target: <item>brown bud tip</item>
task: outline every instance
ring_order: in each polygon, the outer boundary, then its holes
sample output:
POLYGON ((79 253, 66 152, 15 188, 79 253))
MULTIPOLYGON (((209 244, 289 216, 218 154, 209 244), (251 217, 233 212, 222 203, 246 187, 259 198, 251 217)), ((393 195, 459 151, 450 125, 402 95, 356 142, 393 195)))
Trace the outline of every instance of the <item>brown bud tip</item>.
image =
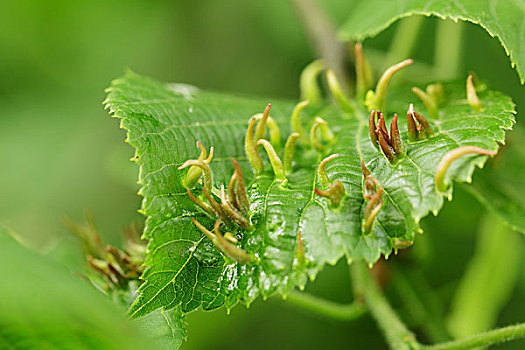
POLYGON ((375 118, 376 112, 377 111, 373 110, 370 115, 369 120, 369 132, 370 138, 374 146, 377 147, 378 145, 378 141, 377 136, 375 131, 376 129, 375 118))
POLYGON ((395 113, 391 123, 390 134, 391 144, 393 149, 396 154, 396 155, 400 155, 402 152, 402 144, 400 134, 398 127, 398 115, 396 114, 395 113))
POLYGON ((319 196, 324 197, 325 195, 324 191, 319 190, 317 187, 314 187, 314 193, 318 195, 319 196))
POLYGON ((383 153, 387 158, 389 162, 393 162, 395 159, 395 155, 393 150, 388 142, 385 138, 384 136, 385 136, 383 132, 378 132, 379 145, 383 153))
POLYGON ((272 106, 271 102, 270 104, 269 102, 265 109, 264 114, 265 116, 269 115, 269 112, 272 106))
POLYGON ((390 146, 391 142, 386 125, 384 114, 379 110, 377 111, 378 117, 378 124, 376 129, 376 133, 379 139, 379 133, 382 133, 385 140, 390 146))
POLYGON ((203 144, 199 141, 196 142, 198 148, 200 148, 201 152, 201 156, 200 154, 199 159, 203 160, 207 158, 207 152, 203 144))
POLYGON ((429 137, 434 135, 434 133, 430 125, 426 119, 421 115, 415 111, 414 110, 413 114, 415 118, 418 122, 419 124, 420 138, 423 137, 429 137))
POLYGON ((366 166, 363 159, 361 161, 362 170, 364 178, 366 179, 371 173, 367 167, 366 166))

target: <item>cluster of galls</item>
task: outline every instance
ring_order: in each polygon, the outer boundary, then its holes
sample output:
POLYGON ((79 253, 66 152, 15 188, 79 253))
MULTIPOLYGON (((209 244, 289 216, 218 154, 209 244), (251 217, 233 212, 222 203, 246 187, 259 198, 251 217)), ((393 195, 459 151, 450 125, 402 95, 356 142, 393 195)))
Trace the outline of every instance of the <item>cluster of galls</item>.
POLYGON ((408 137, 410 141, 414 141, 423 140, 434 135, 434 133, 431 127, 426 119, 414 110, 413 105, 411 103, 407 112, 407 131, 408 137))
MULTIPOLYGON (((245 138, 245 153, 256 177, 264 173, 264 163, 258 151, 259 145, 265 149, 277 181, 284 185, 287 181, 287 176, 292 170, 292 162, 297 142, 301 143, 302 147, 313 149, 321 153, 326 153, 327 146, 335 140, 333 133, 325 120, 317 116, 308 135, 302 125, 300 118, 301 111, 309 105, 310 101, 319 103, 321 96, 318 81, 319 74, 325 70, 324 63, 318 60, 306 67, 301 76, 301 95, 305 100, 297 104, 291 115, 291 133, 287 140, 283 151, 284 161, 280 158, 277 151, 281 150, 281 133, 278 125, 269 114, 272 104, 268 104, 263 113, 257 114, 250 118, 245 138), (269 140, 265 139, 268 126, 269 140)), ((213 157, 213 146, 210 150, 209 157, 201 142, 196 142, 201 151, 199 158, 186 161, 179 169, 190 167, 183 181, 191 201, 210 217, 216 220, 212 232, 194 218, 192 220, 195 226, 212 241, 219 251, 234 261, 245 263, 253 262, 254 257, 237 246, 238 240, 230 231, 223 235, 220 231, 221 222, 231 230, 238 226, 245 230, 251 230, 250 215, 250 205, 243 175, 238 163, 233 159, 234 172, 226 189, 222 184, 220 190, 213 188, 213 175, 209 165, 213 157), (201 196, 195 196, 190 190, 202 176, 203 186, 201 196)), ((394 74, 413 62, 410 58, 388 68, 378 80, 375 90, 370 90, 373 79, 370 67, 363 54, 361 44, 355 46, 357 87, 357 99, 365 105, 371 113, 369 119, 369 133, 372 143, 392 164, 403 157, 403 146, 398 125, 398 117, 395 113, 388 132, 384 116, 381 110, 385 106, 387 87, 394 74)), ((363 196, 368 202, 364 211, 363 232, 367 233, 371 232, 373 223, 383 205, 383 188, 362 162, 365 190, 363 196)), ((315 186, 314 191, 317 195, 328 199, 331 208, 339 207, 345 195, 345 188, 340 180, 330 181, 325 171, 326 163, 340 155, 334 154, 322 159, 318 168, 318 176, 319 188, 315 186)), ((407 133, 409 141, 414 142, 424 140, 434 135, 432 128, 426 119, 410 105, 407 114, 407 133)), ((439 117, 438 108, 443 99, 443 86, 439 84, 430 84, 425 91, 415 87, 411 90, 423 101, 431 117, 439 117)), ((466 146, 452 151, 443 158, 436 173, 436 184, 439 190, 444 191, 444 174, 452 161, 463 154, 470 153, 493 154, 488 151, 474 147, 466 146)), ((346 96, 333 71, 327 70, 326 76, 329 89, 335 100, 344 112, 352 112, 356 110, 356 104, 346 96)), ((472 75, 467 80, 467 101, 475 111, 480 111, 482 107, 475 90, 472 75)), ((302 236, 299 232, 298 256, 302 256, 302 236)))
POLYGON ((192 202, 211 218, 216 219, 213 231, 209 230, 205 227, 195 218, 191 219, 194 225, 207 237, 212 241, 219 251, 233 260, 243 263, 248 263, 252 261, 253 257, 237 246, 238 240, 235 235, 228 231, 224 235, 219 231, 222 222, 230 229, 234 229, 237 225, 248 230, 252 227, 249 220, 250 208, 250 202, 247 193, 243 174, 239 165, 236 160, 231 159, 235 170, 229 181, 227 188, 222 184, 219 191, 213 187, 213 175, 209 164, 213 156, 213 148, 210 149, 210 156, 207 156, 206 150, 200 142, 196 143, 201 150, 201 153, 198 159, 188 160, 178 168, 179 170, 190 167, 183 181, 187 187, 187 193, 192 202), (202 193, 203 198, 194 195, 189 187, 193 187, 201 176, 203 184, 202 193))
MULTIPOLYGON (((384 115, 380 110, 372 110, 369 119, 369 136, 374 146, 384 154, 390 163, 394 163, 398 160, 403 157, 403 146, 398 125, 398 115, 395 113, 390 126, 390 132, 388 132, 384 115)), ((363 195, 368 202, 365 210, 363 224, 363 232, 367 233, 371 232, 373 223, 383 205, 382 195, 384 190, 375 177, 371 176, 371 172, 367 169, 362 159, 362 168, 365 186, 365 192, 363 195)), ((407 113, 407 130, 409 140, 413 142, 423 140, 434 135, 432 128, 426 119, 415 111, 411 103, 407 113)))
MULTIPOLYGON (((372 110, 369 119, 369 134, 371 141, 375 147, 383 153, 390 163, 394 163, 398 160, 403 157, 403 146, 398 125, 398 115, 395 113, 390 125, 390 132, 387 128, 384 115, 380 110, 372 110)), ((365 210, 363 224, 363 232, 367 233, 371 232, 373 223, 383 205, 383 201, 382 197, 384 189, 378 182, 376 178, 372 176, 362 160, 362 167, 365 186, 365 192, 363 196, 368 202, 365 210)), ((408 137, 411 142, 420 141, 428 138, 434 135, 432 128, 426 119, 418 113, 414 111, 414 106, 410 104, 406 117, 407 123, 407 133, 408 137)))
MULTIPOLYGON (((403 147, 398 126, 398 117, 395 113, 392 120, 389 134, 387 129, 384 116, 382 112, 373 110, 370 115, 369 120, 369 134, 372 142, 376 148, 380 149, 390 162, 394 162, 402 156, 403 152, 403 147), (376 124, 376 115, 377 117, 377 127, 376 124)), ((409 140, 414 141, 423 140, 434 135, 432 128, 426 119, 418 113, 414 111, 413 105, 411 103, 407 113, 407 131, 409 140)))
MULTIPOLYGON (((231 230, 239 227, 249 231, 252 227, 250 220, 250 203, 243 174, 237 161, 233 159, 234 172, 227 187, 222 184, 220 190, 213 188, 213 176, 210 164, 213 158, 213 146, 210 150, 209 154, 201 143, 196 142, 201 151, 199 158, 187 160, 178 169, 189 168, 183 179, 183 184, 187 189, 188 195, 192 202, 211 218, 216 220, 213 230, 209 230, 193 217, 192 223, 215 244, 218 250, 231 259, 238 262, 247 263, 253 261, 254 257, 238 247, 238 239, 231 232, 227 232, 223 235, 220 231, 221 223, 231 230), (202 177, 202 193, 198 196, 194 195, 191 190, 196 184, 202 177)), ((308 134, 304 129, 300 120, 301 111, 309 105, 309 100, 298 103, 291 115, 291 127, 293 132, 288 138, 282 151, 284 161, 279 157, 277 150, 281 149, 281 133, 277 124, 270 115, 271 104, 268 104, 263 113, 256 114, 250 118, 245 137, 245 151, 248 160, 256 176, 264 174, 264 163, 259 152, 260 145, 265 150, 277 181, 284 185, 287 181, 287 174, 291 172, 293 159, 297 142, 300 142, 303 147, 310 147, 318 151, 324 151, 328 144, 333 141, 334 136, 326 121, 317 116, 308 134), (269 140, 265 139, 268 128, 269 140)), ((330 184, 324 170, 326 162, 338 155, 332 155, 319 164, 319 179, 322 187, 330 187, 326 190, 314 189, 320 196, 329 197, 333 206, 338 206, 345 193, 344 187, 339 180, 330 184)))
POLYGON ((117 248, 110 245, 104 247, 94 223, 93 219, 90 213, 86 213, 86 224, 80 225, 68 219, 65 223, 68 227, 82 242, 87 255, 87 259, 89 266, 102 275, 107 283, 106 289, 127 289, 130 282, 137 281, 142 274, 144 270, 143 264, 146 251, 146 243, 140 239, 141 228, 137 226, 130 226, 124 229, 125 245, 123 250, 117 248))
POLYGON ((384 189, 378 182, 376 178, 372 176, 370 171, 366 167, 362 159, 361 164, 363 173, 364 181, 365 192, 363 196, 368 202, 365 208, 364 218, 363 225, 363 232, 367 233, 371 232, 372 226, 374 221, 377 216, 383 205, 383 199, 382 197, 384 189))
POLYGON ((102 274, 112 286, 123 288, 127 288, 129 282, 138 280, 144 270, 143 264, 145 252, 145 246, 140 250, 141 256, 129 252, 129 248, 123 251, 112 246, 108 245, 105 250, 106 254, 104 258, 98 259, 88 255, 88 262, 91 267, 102 274))
POLYGON ((380 149, 390 162, 392 162, 402 154, 403 150, 398 125, 398 118, 396 113, 391 123, 390 136, 387 130, 384 116, 382 112, 373 110, 370 115, 369 122, 369 134, 372 142, 376 147, 380 149), (375 118, 377 114, 378 123, 376 128, 375 118))

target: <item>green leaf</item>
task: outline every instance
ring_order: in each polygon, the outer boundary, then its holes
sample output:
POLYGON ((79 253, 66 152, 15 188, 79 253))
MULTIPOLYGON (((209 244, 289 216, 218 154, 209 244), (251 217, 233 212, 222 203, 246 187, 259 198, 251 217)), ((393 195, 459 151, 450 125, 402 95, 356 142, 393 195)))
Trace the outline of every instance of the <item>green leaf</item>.
POLYGON ((98 292, 88 283, 61 266, 23 247, 10 236, 5 228, 0 225, 0 264, 2 268, 2 284, 0 290, 0 349, 142 349, 156 347, 157 343, 144 332, 135 322, 131 322, 125 318, 125 310, 117 307, 109 299, 98 292))
POLYGON ((487 215, 482 221, 478 235, 474 255, 469 263, 465 268, 465 273, 460 282, 451 303, 451 311, 447 322, 450 333, 456 338, 467 337, 494 327, 501 309, 506 305, 518 281, 522 251, 521 237, 507 227, 494 215, 487 215))
MULTIPOLYGON (((179 349, 186 338, 186 318, 183 314, 180 305, 170 310, 162 310, 158 309, 142 318, 134 319, 134 320, 146 334, 157 340, 159 345, 158 349, 163 349, 170 350, 179 349)), ((137 291, 138 281, 132 281, 128 290, 122 290, 118 289, 111 292, 113 298, 117 304, 127 308, 131 305, 138 296, 137 291)))
POLYGON ((372 0, 358 2, 352 10, 339 32, 340 38, 344 40, 354 40, 361 41, 368 37, 374 36, 389 26, 398 19, 413 15, 434 15, 443 18, 450 18, 456 21, 460 20, 474 23, 479 25, 491 35, 497 37, 511 60, 512 66, 516 66, 522 85, 525 81, 525 0, 500 1, 488 0, 464 0, 460 1, 452 0, 402 0, 394 1, 372 0))
POLYGON ((186 326, 185 319, 180 307, 168 310, 157 310, 144 317, 136 320, 140 323, 141 328, 148 334, 159 341, 163 346, 158 348, 168 350, 179 349, 186 337, 186 326))
MULTIPOLYGON (((230 307, 240 300, 248 304, 259 295, 266 297, 275 292, 284 294, 296 285, 302 286, 327 263, 333 264, 343 257, 349 260, 364 260, 372 264, 383 254, 388 256, 395 247, 411 244, 416 232, 420 232, 419 221, 430 212, 437 213, 443 204, 443 195, 436 190, 434 176, 438 163, 447 152, 461 145, 474 145, 494 151, 504 139, 504 129, 511 128, 514 122, 513 104, 509 98, 497 92, 486 90, 478 93, 485 111, 476 113, 466 102, 464 82, 444 84, 448 100, 440 109, 440 118, 430 121, 436 136, 424 141, 407 143, 406 122, 400 122, 401 137, 405 142, 407 157, 393 166, 374 146, 368 136, 367 113, 361 110, 351 114, 342 112, 333 105, 309 106, 302 115, 303 125, 310 127, 317 114, 327 121, 337 137, 330 150, 321 156, 308 149, 298 149, 294 168, 286 183, 276 181, 267 163, 264 175, 254 177, 245 156, 243 143, 249 117, 263 110, 269 100, 206 92, 186 85, 170 84, 166 85, 129 72, 125 77, 112 82, 106 102, 111 114, 121 119, 121 126, 128 131, 128 140, 136 149, 135 161, 140 165, 139 182, 142 186, 140 193, 144 196, 142 211, 147 217, 144 235, 149 241, 145 282, 139 290, 141 294, 129 311, 136 318, 162 307, 169 309, 181 304, 184 313, 197 308, 212 309, 224 305, 230 307), (181 180, 185 172, 176 170, 185 160, 198 157, 197 139, 207 147, 214 146, 216 158, 211 162, 215 187, 228 182, 233 170, 229 158, 238 159, 246 178, 251 202, 253 231, 238 230, 239 246, 257 258, 254 263, 243 265, 226 258, 195 228, 190 219, 195 216, 210 230, 214 224, 189 199, 181 180), (370 234, 363 233, 362 225, 365 206, 361 158, 385 190, 384 203, 370 234), (313 188, 318 185, 316 169, 321 158, 332 152, 341 155, 327 164, 327 173, 331 181, 338 179, 344 184, 347 195, 338 209, 330 208, 326 199, 314 195, 313 188), (306 264, 301 264, 297 256, 299 231, 301 232, 306 264)), ((453 163, 447 174, 448 180, 469 181, 475 166, 483 166, 487 156, 466 156, 453 163)), ((273 100, 272 116, 280 126, 284 138, 289 132, 290 116, 294 102, 273 100)), ((408 87, 388 93, 390 110, 403 113, 414 99, 408 87)), ((416 110, 424 111, 424 107, 415 102, 416 110)))

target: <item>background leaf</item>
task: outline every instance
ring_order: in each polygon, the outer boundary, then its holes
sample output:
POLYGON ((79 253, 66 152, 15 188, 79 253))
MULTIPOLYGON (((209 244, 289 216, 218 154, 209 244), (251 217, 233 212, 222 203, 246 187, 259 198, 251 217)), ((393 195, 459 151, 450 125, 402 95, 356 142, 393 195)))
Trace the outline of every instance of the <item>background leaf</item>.
POLYGON ((502 224, 498 217, 494 215, 487 215, 484 219, 478 236, 474 255, 465 269, 465 274, 458 287, 451 303, 451 308, 447 323, 450 334, 457 338, 469 336, 491 329, 495 324, 500 311, 507 303, 512 291, 515 287, 520 270, 520 258, 522 254, 522 243, 518 234, 502 224))
POLYGON ((181 306, 168 310, 157 310, 149 314, 145 317, 135 320, 147 335, 148 333, 152 338, 157 339, 159 343, 163 345, 160 349, 172 350, 179 349, 182 344, 186 339, 186 326, 185 319, 180 307, 181 306))
MULTIPOLYGON (((181 182, 182 172, 176 168, 186 160, 199 156, 195 141, 200 140, 206 147, 214 145, 216 157, 212 163, 215 185, 227 182, 232 171, 229 158, 237 158, 250 181, 250 170, 244 154, 243 142, 247 119, 265 107, 267 100, 204 92, 185 85, 165 85, 129 72, 125 77, 114 81, 106 101, 109 111, 122 120, 122 127, 128 130, 128 142, 136 147, 136 160, 140 167, 141 193, 144 197, 142 211, 147 217, 145 236, 150 239, 148 256, 145 264, 150 267, 142 277, 147 281, 140 289, 141 295, 130 309, 133 316, 141 316, 161 307, 169 309, 181 303, 184 313, 197 308, 212 309, 225 304, 230 307, 240 300, 249 304, 260 294, 267 296, 276 291, 283 294, 296 285, 305 285, 307 275, 313 277, 327 263, 335 264, 343 255, 349 260, 362 259, 372 263, 382 254, 388 256, 399 240, 411 243, 415 232, 420 231, 419 220, 431 211, 437 213, 443 203, 443 195, 435 190, 434 175, 437 164, 444 154, 459 145, 471 144, 494 150, 504 139, 504 129, 513 126, 513 105, 510 99, 496 92, 486 91, 479 93, 484 105, 484 112, 475 114, 465 100, 464 82, 445 85, 448 101, 441 109, 440 118, 431 122, 437 135, 429 140, 406 144, 407 158, 393 166, 375 148, 369 140, 365 113, 359 111, 352 115, 343 113, 333 106, 310 107, 304 116, 305 124, 311 124, 314 115, 320 115, 329 122, 338 137, 330 152, 342 154, 326 166, 330 180, 339 179, 344 183, 348 196, 337 210, 329 209, 326 200, 312 195, 318 158, 308 150, 299 151, 297 164, 287 184, 277 183, 270 174, 254 178, 248 187, 252 202, 254 231, 250 233, 239 231, 242 249, 261 258, 258 263, 245 266, 225 259, 193 225, 189 218, 196 216, 210 229, 212 224, 190 201, 181 182), (364 206, 361 157, 385 190, 385 203, 370 234, 365 235, 361 229, 364 206), (296 262, 298 231, 302 232, 305 255, 309 263, 304 267, 296 262)), ((460 181, 469 181, 475 165, 482 166, 487 157, 469 156, 455 162, 448 173, 448 178, 460 181)), ((286 134, 293 103, 273 100, 272 114, 286 134)), ((392 109, 404 111, 413 99, 406 88, 390 94, 392 109)), ((406 140, 405 124, 401 122, 402 138, 406 140)), ((416 110, 424 109, 416 103, 416 110)))
POLYGON ((525 28, 524 24, 525 18, 525 1, 521 0, 504 1, 482 0, 442 0, 432 1, 410 0, 390 1, 374 0, 372 1, 361 1, 349 12, 349 16, 340 29, 340 37, 345 40, 356 40, 361 41, 368 37, 374 36, 385 29, 398 19, 412 15, 434 15, 444 18, 467 21, 480 25, 492 36, 496 36, 510 57, 513 66, 515 65, 523 85, 525 81, 525 28))
POLYGON ((472 186, 464 186, 471 193, 485 206, 496 214, 512 228, 525 234, 525 200, 521 194, 520 188, 524 182, 523 168, 525 170, 525 153, 518 143, 522 142, 524 131, 519 127, 512 135, 508 143, 499 156, 489 162, 488 170, 477 176, 472 186))
POLYGON ((3 280, 8 282, 1 284, 0 293, 0 348, 33 349, 141 349, 159 345, 139 327, 137 323, 125 319, 124 309, 116 307, 109 299, 101 294, 85 281, 69 272, 64 268, 22 247, 9 235, 4 227, 0 226, 0 262, 3 280))
MULTIPOLYGON (((178 349, 186 339, 186 317, 182 313, 181 307, 178 306, 169 310, 162 310, 158 309, 144 317, 132 320, 139 325, 143 330, 147 334, 158 341, 159 349, 173 350, 178 349)), ((131 281, 128 290, 121 290, 117 289, 112 291, 112 295, 116 303, 126 309, 132 304, 138 295, 136 293, 138 281, 131 281)))
MULTIPOLYGON (((108 118, 100 103, 110 80, 120 75, 125 67, 165 81, 190 82, 202 88, 290 98, 299 96, 298 80, 302 67, 316 58, 291 2, 278 0, 236 2, 229 0, 197 1, 92 1, 80 3, 63 0, 45 1, 0 0, 0 82, 0 156, 4 165, 0 174, 0 220, 24 236, 24 240, 48 255, 52 254, 71 271, 83 271, 85 264, 80 247, 60 221, 66 215, 80 222, 86 208, 93 211, 103 238, 113 245, 120 245, 121 226, 143 218, 136 212, 142 198, 137 195, 137 166, 129 161, 134 150, 123 142, 124 134, 117 126, 118 120, 108 118)), ((228 316, 223 308, 212 312, 193 312, 187 316, 190 324, 187 349, 243 349, 247 346, 259 350, 280 346, 287 349, 324 348, 328 338, 333 348, 353 346, 358 349, 387 349, 372 320, 366 317, 352 324, 337 324, 299 314, 276 300, 262 301, 261 297, 248 308, 235 307, 228 316)), ((426 234, 417 236, 417 244, 403 254, 412 256, 425 246, 429 253, 422 273, 443 304, 448 305, 454 284, 472 253, 475 233, 487 211, 462 187, 455 185, 453 202, 446 201, 438 217, 428 216, 420 222, 426 234)), ((461 23, 463 30, 462 65, 459 75, 472 69, 493 88, 512 96, 518 107, 525 103, 525 94, 498 41, 488 35, 480 26, 461 23)), ((346 263, 342 261, 335 267, 327 266, 307 288, 309 292, 341 303, 352 301, 346 263)), ((499 327, 525 320, 525 274, 521 273, 517 288, 498 320, 499 327)), ((424 19, 413 58, 422 62, 432 62, 435 25, 444 21, 435 17, 424 19)), ((383 53, 377 62, 369 56, 371 63, 381 65, 400 21, 366 42, 364 49, 383 53)), ((355 0, 318 0, 340 24, 352 12, 355 0)), ((492 170, 488 163, 483 171, 475 171, 474 187, 492 170)), ((523 343, 503 344, 504 349, 523 349, 523 343)), ((410 80, 417 74, 415 64, 403 77, 410 80)), ((399 304, 393 299, 396 310, 412 309, 411 305, 399 304)), ((525 180, 516 184, 515 192, 522 191, 525 180)), ((509 148, 509 153, 520 145, 517 139, 509 148)), ((388 266, 395 264, 399 257, 389 259, 388 266)))

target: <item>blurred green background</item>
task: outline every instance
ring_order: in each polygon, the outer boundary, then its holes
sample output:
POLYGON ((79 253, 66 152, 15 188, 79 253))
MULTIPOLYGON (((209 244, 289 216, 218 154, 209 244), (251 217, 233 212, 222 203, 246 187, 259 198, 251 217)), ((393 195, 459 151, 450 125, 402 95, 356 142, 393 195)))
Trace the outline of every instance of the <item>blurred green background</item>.
MULTIPOLYGON (((19 233, 27 244, 68 263, 72 270, 83 269, 82 257, 62 222, 65 216, 81 221, 85 209, 91 210, 105 239, 112 244, 119 244, 121 227, 131 222, 143 220, 137 212, 140 205, 135 164, 128 161, 133 154, 116 119, 111 119, 103 109, 104 89, 127 69, 162 80, 189 83, 208 89, 281 97, 297 98, 299 73, 316 55, 293 6, 284 0, 118 1, 114 0, 68 1, 64 0, 28 1, 1 0, 0 8, 0 221, 19 233)), ((345 348, 360 349, 378 349, 386 347, 373 321, 367 316, 349 324, 328 321, 305 315, 276 300, 257 302, 248 310, 238 305, 227 318, 224 310, 189 314, 188 349, 264 349, 272 347, 287 349, 345 348)), ((474 250, 474 244, 484 210, 469 194, 457 188, 454 203, 447 203, 438 218, 431 217, 424 220, 425 235, 418 238, 411 254, 446 308, 456 284, 474 250)), ((525 105, 525 92, 499 43, 476 25, 462 24, 464 31, 461 68, 463 76, 472 69, 492 87, 511 95, 520 109, 525 105)), ((317 294, 342 302, 352 299, 345 263, 326 269, 309 289, 317 294)), ((498 321, 502 325, 525 320, 525 279, 524 260, 521 254, 518 282, 498 321)), ((420 33, 415 58, 430 64, 432 59, 433 34, 437 19, 426 19, 420 33)), ((357 0, 318 1, 336 23, 341 23, 357 0)), ((365 43, 365 47, 386 50, 397 25, 365 43)), ((520 349, 524 343, 513 343, 499 348, 520 349)))

